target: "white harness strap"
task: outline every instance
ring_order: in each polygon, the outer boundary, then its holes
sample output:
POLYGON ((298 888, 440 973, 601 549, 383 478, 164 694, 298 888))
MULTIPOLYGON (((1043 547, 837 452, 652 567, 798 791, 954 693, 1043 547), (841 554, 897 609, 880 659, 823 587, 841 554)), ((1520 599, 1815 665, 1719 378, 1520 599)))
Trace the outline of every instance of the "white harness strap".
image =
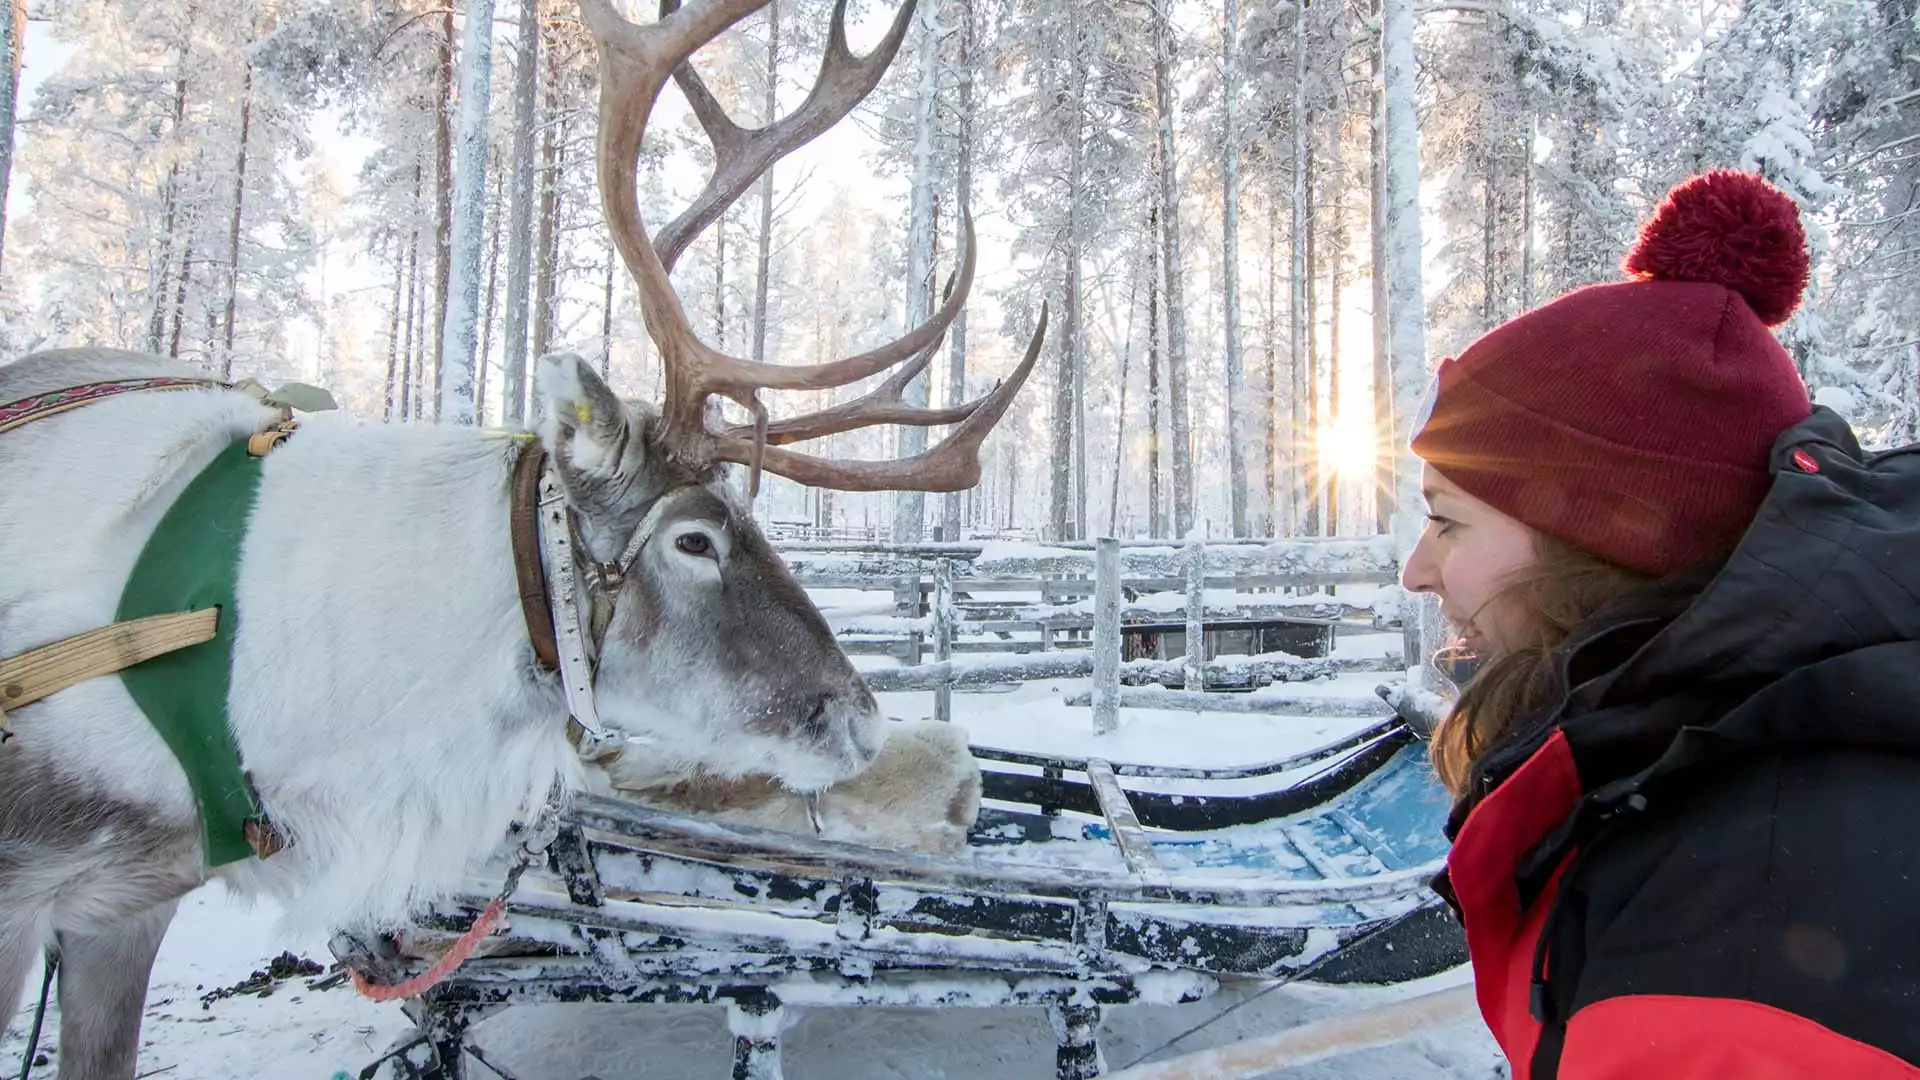
MULTIPOLYGON (((597 710, 594 688, 599 643, 583 621, 583 599, 568 504, 560 481, 550 463, 543 473, 539 491, 539 529, 546 576, 552 587, 551 603, 559 665, 565 699, 573 719, 595 739, 605 738, 606 732, 597 710)), ((597 569, 609 592, 619 584, 656 531, 671 498, 657 498, 616 562, 597 569)))
POLYGON ((539 517, 541 544, 547 578, 552 590, 551 602, 559 666, 565 699, 573 719, 593 737, 604 737, 605 731, 595 705, 593 668, 588 637, 583 628, 579 603, 579 580, 568 519, 569 511, 559 480, 550 466, 544 473, 540 482, 539 517))

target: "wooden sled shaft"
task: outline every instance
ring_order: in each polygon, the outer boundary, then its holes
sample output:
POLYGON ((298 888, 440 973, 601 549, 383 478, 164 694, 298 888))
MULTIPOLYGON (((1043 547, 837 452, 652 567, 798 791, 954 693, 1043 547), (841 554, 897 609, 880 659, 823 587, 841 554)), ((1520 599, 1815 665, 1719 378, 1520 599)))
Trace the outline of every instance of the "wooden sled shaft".
POLYGON ((0 659, 0 730, 5 728, 5 710, 20 708, 87 680, 117 672, 162 655, 212 640, 218 627, 219 608, 197 611, 161 614, 118 623, 76 635, 11 658, 0 659))

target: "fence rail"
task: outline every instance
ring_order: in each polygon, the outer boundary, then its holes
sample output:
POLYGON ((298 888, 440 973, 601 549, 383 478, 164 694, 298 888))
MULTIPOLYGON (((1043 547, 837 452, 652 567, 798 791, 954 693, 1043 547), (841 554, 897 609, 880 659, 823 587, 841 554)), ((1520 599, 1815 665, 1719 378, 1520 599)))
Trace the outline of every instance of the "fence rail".
POLYGON ((1316 675, 1338 670, 1401 671, 1414 664, 1412 651, 1336 660, 1330 655, 1339 633, 1399 631, 1403 601, 1390 537, 1216 543, 1106 540, 1042 546, 1007 542, 894 544, 866 541, 839 543, 802 540, 781 544, 782 553, 799 583, 814 593, 850 653, 894 656, 902 667, 868 672, 875 689, 930 689, 936 692, 936 716, 950 715, 950 689, 1092 674, 1097 656, 1110 651, 1117 662, 1123 637, 1156 634, 1180 643, 1184 657, 1140 659, 1116 667, 1125 682, 1242 687, 1310 677, 1293 656, 1208 656, 1207 638, 1238 630, 1254 634, 1280 626, 1320 632, 1325 655, 1311 669, 1316 675), (880 603, 827 594, 847 592, 886 594, 880 603))

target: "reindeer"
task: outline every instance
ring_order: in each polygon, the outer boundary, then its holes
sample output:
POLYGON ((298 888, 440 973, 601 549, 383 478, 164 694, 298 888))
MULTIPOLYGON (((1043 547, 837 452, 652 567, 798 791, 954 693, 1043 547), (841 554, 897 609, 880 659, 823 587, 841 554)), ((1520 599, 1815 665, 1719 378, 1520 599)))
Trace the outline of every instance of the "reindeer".
MULTIPOLYGON (((840 490, 957 490, 977 483, 979 446, 1025 381, 1038 355, 1046 317, 1012 376, 980 401, 940 411, 906 406, 900 391, 928 362, 965 299, 975 263, 972 237, 940 309, 900 339, 861 355, 808 367, 759 364, 727 356, 698 340, 668 279, 676 256, 771 164, 845 115, 872 89, 899 46, 914 6, 907 0, 885 41, 865 58, 851 54, 838 7, 817 86, 798 112, 758 132, 735 126, 699 82, 687 57, 768 0, 700 0, 643 26, 626 21, 607 0, 580 0, 601 55, 598 174, 605 213, 666 370, 661 404, 623 403, 580 357, 543 357, 535 372, 536 434, 311 418, 263 462, 239 557, 227 710, 233 742, 263 811, 289 843, 279 853, 210 868, 195 801, 179 765, 117 676, 93 679, 6 714, 17 736, 0 747, 0 1018, 14 1017, 27 969, 49 947, 60 956, 61 1073, 66 1080, 129 1080, 152 959, 181 896, 216 876, 237 893, 274 896, 296 926, 368 930, 397 925, 416 903, 448 891, 554 788, 582 782, 567 722, 581 711, 541 648, 538 612, 520 600, 530 565, 514 534, 516 477, 543 476, 560 503, 541 532, 574 540, 573 558, 530 566, 535 585, 580 593, 597 614, 597 660, 584 700, 613 727, 648 739, 654 754, 722 776, 769 775, 794 791, 815 791, 861 772, 882 745, 883 718, 825 622, 765 540, 730 478, 738 465, 840 490), (650 111, 668 76, 684 87, 716 144, 716 172, 686 214, 650 239, 639 216, 634 171, 650 111), (877 423, 954 427, 924 454, 887 462, 834 461, 794 451, 789 444, 877 423), (872 393, 810 415, 770 422, 758 391, 841 387, 894 368, 872 393), (745 406, 752 424, 709 427, 707 403, 717 395, 745 406)), ((279 418, 253 396, 216 386, 112 398, 0 434, 0 656, 13 656, 112 622, 121 585, 165 510, 218 452, 279 418)), ((0 404, 78 384, 196 373, 138 353, 85 349, 40 353, 0 368, 0 404)))

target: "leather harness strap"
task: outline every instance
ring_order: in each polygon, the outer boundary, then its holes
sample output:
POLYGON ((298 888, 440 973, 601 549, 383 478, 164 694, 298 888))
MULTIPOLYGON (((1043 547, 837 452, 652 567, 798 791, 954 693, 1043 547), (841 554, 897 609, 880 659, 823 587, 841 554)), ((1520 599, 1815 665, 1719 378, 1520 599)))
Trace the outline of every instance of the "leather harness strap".
POLYGON ((550 594, 542 562, 538 517, 539 488, 547 454, 537 442, 529 442, 521 451, 515 465, 511 483, 510 522, 511 541, 518 592, 529 639, 540 665, 548 671, 558 670, 560 662, 550 594))

